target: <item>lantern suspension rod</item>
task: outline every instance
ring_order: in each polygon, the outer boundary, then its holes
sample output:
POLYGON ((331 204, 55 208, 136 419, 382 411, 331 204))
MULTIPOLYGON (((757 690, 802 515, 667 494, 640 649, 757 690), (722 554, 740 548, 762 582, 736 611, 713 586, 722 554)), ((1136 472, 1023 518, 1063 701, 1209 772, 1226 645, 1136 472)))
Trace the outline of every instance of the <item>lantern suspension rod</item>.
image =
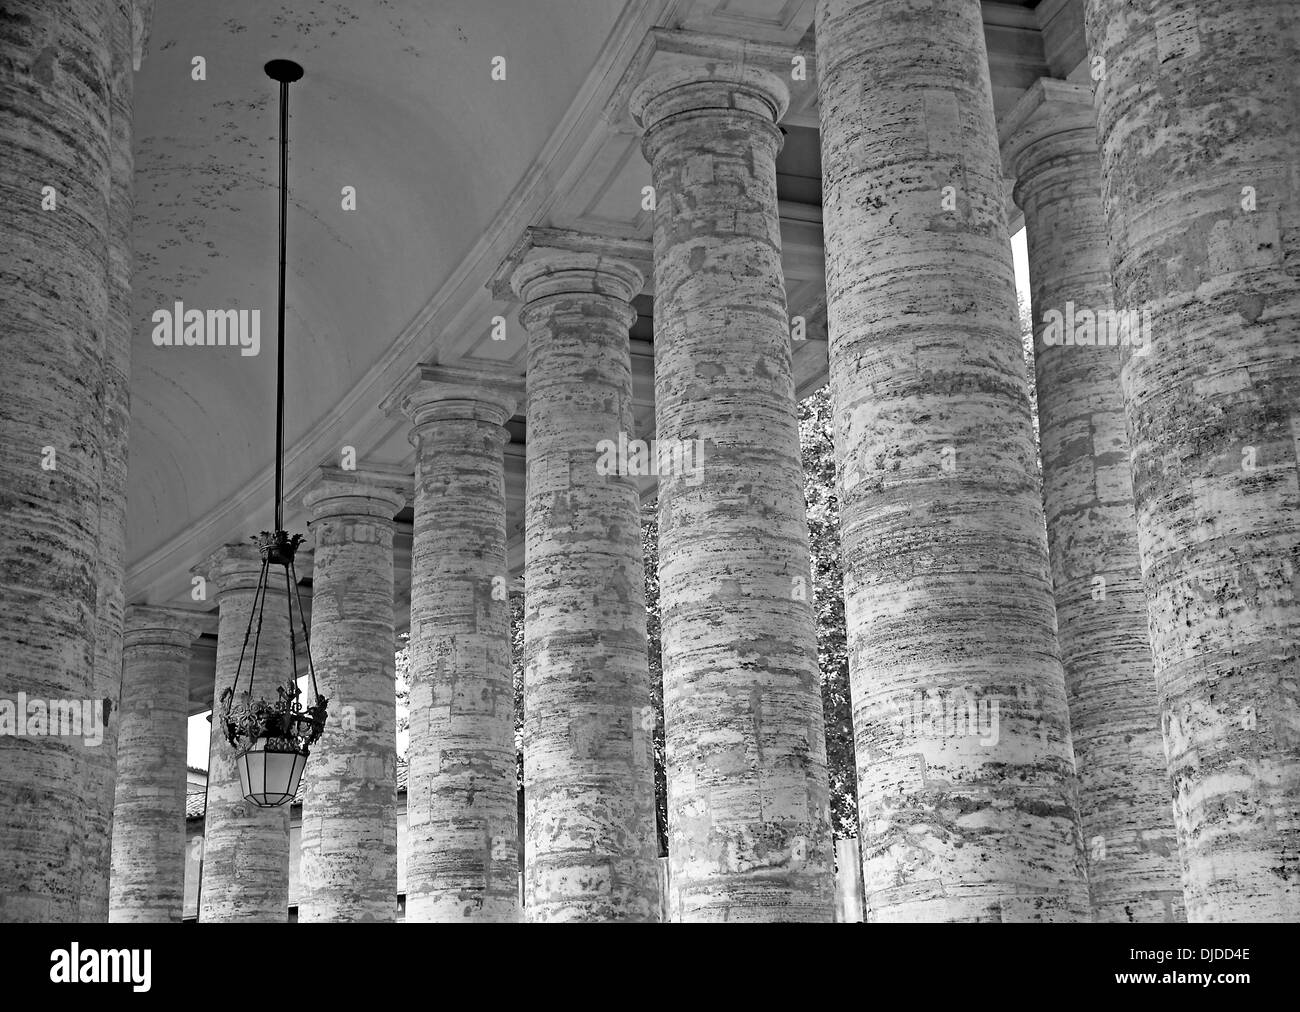
POLYGON ((278 323, 276 394, 275 505, 274 531, 283 530, 283 474, 284 374, 286 259, 288 94, 288 81, 279 81, 280 112, 279 210, 278 323))
POLYGON ((279 83, 280 141, 279 180, 279 236, 277 330, 276 425, 274 531, 283 531, 283 449, 284 401, 285 312, 287 219, 288 85, 302 77, 303 71, 300 65, 290 60, 271 60, 264 68, 268 76, 279 83))

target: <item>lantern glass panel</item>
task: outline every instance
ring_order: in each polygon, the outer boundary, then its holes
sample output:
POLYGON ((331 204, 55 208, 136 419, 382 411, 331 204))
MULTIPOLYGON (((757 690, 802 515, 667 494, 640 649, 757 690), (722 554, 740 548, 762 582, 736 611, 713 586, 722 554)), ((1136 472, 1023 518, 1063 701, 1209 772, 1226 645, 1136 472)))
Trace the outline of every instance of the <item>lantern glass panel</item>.
POLYGON ((250 748, 238 756, 237 765, 244 796, 259 807, 276 807, 292 800, 297 792, 307 757, 299 752, 265 751, 266 739, 258 739, 250 748))

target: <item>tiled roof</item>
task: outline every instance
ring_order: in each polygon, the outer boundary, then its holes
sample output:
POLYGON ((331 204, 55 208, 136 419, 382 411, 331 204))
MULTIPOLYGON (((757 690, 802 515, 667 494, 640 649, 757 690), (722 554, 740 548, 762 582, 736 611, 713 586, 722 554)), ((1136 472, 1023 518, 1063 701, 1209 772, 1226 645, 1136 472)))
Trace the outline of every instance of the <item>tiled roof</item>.
MULTIPOLYGON (((186 819, 192 819, 202 818, 205 814, 206 796, 205 790, 189 791, 186 797, 186 819)), ((406 793, 408 778, 408 762, 398 755, 396 772, 397 786, 397 793, 402 794, 406 793)), ((305 781, 300 783, 298 792, 294 800, 293 805, 301 805, 305 786, 305 781)), ((199 769, 197 772, 206 772, 199 769)))

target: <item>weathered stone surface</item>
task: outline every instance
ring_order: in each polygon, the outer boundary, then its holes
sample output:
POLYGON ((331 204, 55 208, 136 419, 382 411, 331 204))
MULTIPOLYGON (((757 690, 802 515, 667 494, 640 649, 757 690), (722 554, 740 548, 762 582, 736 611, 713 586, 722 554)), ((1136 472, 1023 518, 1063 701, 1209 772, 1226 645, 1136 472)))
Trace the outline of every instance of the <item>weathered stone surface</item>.
POLYGON ((1300 921, 1300 592, 1300 491, 1296 474, 1300 427, 1300 83, 1300 22, 1295 4, 1284 0, 1087 0, 1085 17, 1090 56, 1102 73, 1096 96, 1105 206, 1118 307, 1151 312, 1153 340, 1143 354, 1127 354, 1122 370, 1151 642, 1190 921, 1300 921))
MULTIPOLYGON (((198 569, 218 598, 219 620, 214 696, 198 920, 202 922, 287 922, 288 913, 289 851, 289 805, 261 809, 244 798, 235 759, 236 753, 223 734, 218 716, 221 694, 234 683, 262 564, 260 553, 252 544, 229 544, 215 551, 198 569)), ((286 586, 282 568, 271 566, 265 614, 258 643, 256 672, 252 687, 254 697, 274 699, 276 684, 283 684, 291 675, 290 638, 285 603, 286 586)), ((248 691, 253 635, 248 636, 249 648, 235 694, 248 691)))
POLYGON ((129 381, 131 349, 131 314, 132 226, 134 203, 132 138, 134 58, 132 3, 118 0, 111 7, 112 45, 110 91, 110 139, 111 147, 108 262, 108 317, 105 332, 103 420, 100 430, 101 477, 97 587, 96 639, 93 696, 105 702, 107 718, 102 747, 87 751, 84 871, 80 918, 90 923, 109 919, 109 881, 119 726, 119 697, 123 672, 122 655, 128 438, 130 414, 129 381))
POLYGON ((311 532, 314 537, 310 650, 320 692, 328 699, 329 720, 323 735, 313 749, 304 772, 298 922, 395 921, 397 907, 394 619, 393 518, 405 503, 405 492, 390 477, 361 470, 349 471, 323 467, 303 501, 311 511, 311 532))
POLYGON ((976 0, 921 5, 912 0, 819 0, 816 15, 830 354, 866 900, 869 920, 1068 920, 1088 918, 1065 687, 1055 634, 1055 617, 1003 206, 1003 191, 980 7, 976 0))
POLYGON ((779 77, 728 63, 669 70, 642 83, 632 99, 655 189, 655 383, 657 439, 686 442, 703 454, 696 471, 677 466, 659 477, 660 573, 668 787, 671 919, 682 921, 832 920, 834 880, 822 709, 818 682, 808 543, 775 184, 775 159, 788 92, 779 77))
POLYGON ((1104 330, 1098 345, 1065 344, 1043 321, 1052 311, 1079 322, 1086 312, 1105 322, 1113 307, 1109 255, 1101 200, 1096 130, 1090 90, 1082 85, 1043 79, 1030 88, 1004 129, 1003 155, 1016 178, 1015 200, 1024 212, 1032 287, 1035 363, 1046 518, 1059 638, 1066 680, 1093 919, 1100 921, 1185 921, 1182 892, 1139 563, 1118 346, 1108 345, 1104 330))
POLYGON ((600 442, 634 438, 628 330, 636 315, 630 304, 644 280, 635 268, 619 260, 580 253, 550 253, 517 268, 511 283, 524 304, 519 317, 528 334, 527 477, 524 658, 525 913, 529 921, 658 921, 660 916, 650 695, 638 492, 630 477, 598 468, 600 442))
POLYGON ((518 849, 516 760, 507 578, 504 466, 505 427, 519 397, 517 381, 494 384, 491 379, 454 370, 420 367, 396 400, 414 423, 410 439, 417 448, 412 556, 410 706, 406 920, 410 922, 512 922, 518 920, 518 849))
MULTIPOLYGON (((56 5, 36 0, 12 0, 0 20, 0 257, 0 332, 4 338, 0 370, 0 605, 0 699, 86 700, 92 697, 97 596, 97 547, 100 518, 99 433, 104 391, 102 370, 108 301, 112 4, 104 0, 74 0, 56 5), (44 211, 45 187, 53 187, 56 207, 44 211)), ((85 837, 85 751, 78 737, 0 735, 0 921, 66 921, 79 919, 85 837)))
POLYGON ((119 769, 116 779, 112 848, 112 871, 108 920, 125 923, 180 923, 183 914, 185 847, 186 758, 191 644, 201 631, 201 616, 176 609, 134 606, 126 610, 121 695, 121 712, 117 754, 119 769))

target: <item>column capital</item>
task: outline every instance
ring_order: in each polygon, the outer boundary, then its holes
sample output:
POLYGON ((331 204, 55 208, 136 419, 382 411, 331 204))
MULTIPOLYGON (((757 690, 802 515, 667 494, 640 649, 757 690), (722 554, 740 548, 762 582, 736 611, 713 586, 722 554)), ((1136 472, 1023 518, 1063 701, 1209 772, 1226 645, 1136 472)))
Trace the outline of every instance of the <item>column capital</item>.
POLYGON ((1018 177, 1023 174, 1027 165, 1026 152, 1042 141, 1059 135, 1077 133, 1081 151, 1097 148, 1095 115, 1091 90, 1085 85, 1049 78, 1040 78, 1031 85, 1002 123, 999 132, 1003 170, 1009 177, 1018 177))
POLYGON ((409 417, 416 429, 432 421, 459 420, 486 421, 503 427, 525 401, 524 380, 520 377, 503 371, 422 364, 415 368, 380 405, 388 415, 400 411, 409 417))
POLYGON ((312 470, 296 492, 310 512, 311 522, 327 517, 347 516, 389 521, 408 503, 411 495, 411 478, 404 474, 373 467, 364 467, 348 470, 332 465, 323 465, 312 470))
POLYGON ((635 88, 628 105, 634 122, 648 135, 668 119, 689 114, 710 113, 751 113, 773 125, 781 119, 789 105, 790 93, 784 81, 771 71, 743 63, 710 62, 675 66, 651 74, 635 88))
POLYGON ((642 286, 635 294, 651 291, 653 276, 653 249, 650 240, 613 237, 570 229, 530 226, 525 228, 519 240, 498 266, 487 286, 495 299, 509 301, 517 297, 512 280, 523 265, 557 253, 589 254, 604 258, 612 258, 634 267, 642 275, 642 286))
POLYGON ((630 327, 637 316, 630 302, 642 289, 645 277, 636 266, 624 260, 595 253, 549 251, 519 265, 512 275, 511 284, 516 296, 525 303, 519 318, 526 329, 531 329, 541 314, 558 301, 567 297, 599 297, 613 301, 625 316, 625 326, 630 327))
MULTIPOLYGON (((193 574, 201 576, 216 586, 218 603, 222 595, 234 591, 242 590, 253 591, 257 586, 262 567, 262 558, 259 549, 250 541, 246 543, 231 543, 222 545, 190 570, 193 574)), ((272 567, 272 572, 277 572, 279 567, 272 567)))
POLYGON ((153 644, 183 647, 189 647, 193 640, 198 638, 210 621, 204 613, 188 609, 134 604, 127 607, 124 614, 123 643, 126 648, 153 644))

